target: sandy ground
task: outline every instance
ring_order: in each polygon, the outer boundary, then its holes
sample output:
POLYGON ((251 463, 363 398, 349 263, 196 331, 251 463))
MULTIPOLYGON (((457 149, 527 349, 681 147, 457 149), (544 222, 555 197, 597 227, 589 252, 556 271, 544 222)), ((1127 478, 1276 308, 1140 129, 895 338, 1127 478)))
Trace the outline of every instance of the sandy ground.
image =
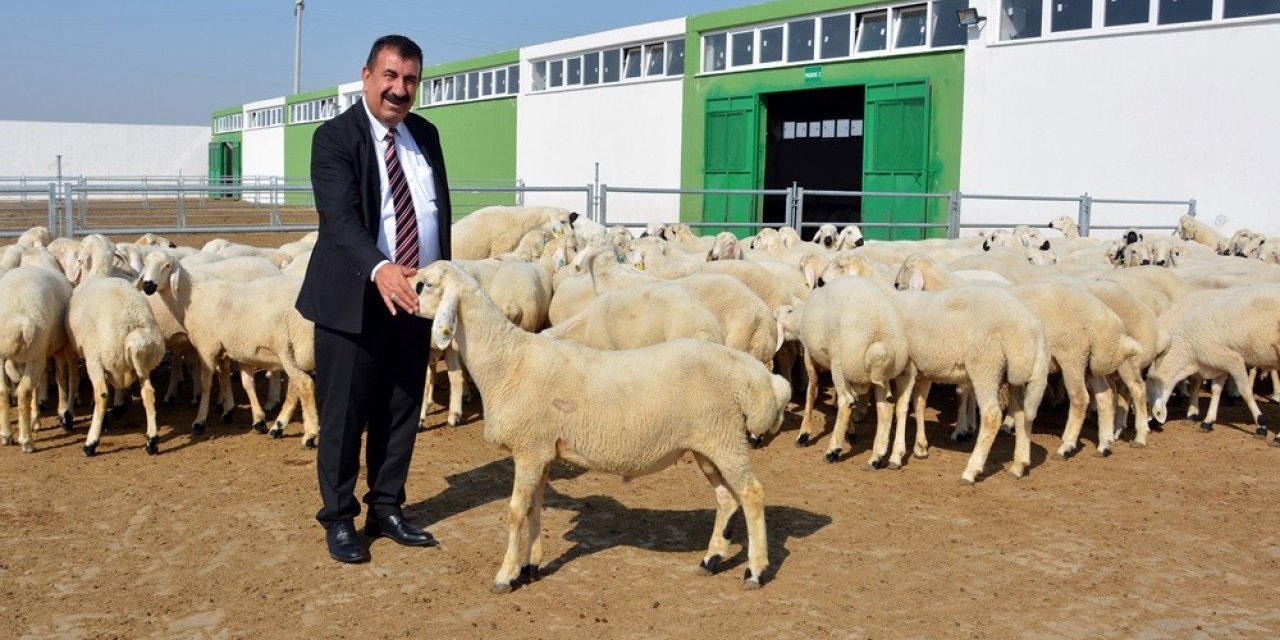
MULTIPOLYGON (((525 637, 538 638, 835 637, 866 638, 1206 638, 1277 637, 1280 516, 1273 506, 1280 484, 1275 472, 1280 453, 1241 429, 1242 408, 1227 406, 1217 432, 1202 435, 1194 423, 1174 421, 1143 450, 1121 445, 1110 459, 1094 458, 1092 435, 1081 454, 1067 462, 1047 459, 1057 445, 1062 412, 1043 411, 1034 436, 1033 469, 1023 480, 1006 474, 1013 438, 999 438, 986 477, 972 488, 958 483, 969 449, 947 442, 948 426, 930 421, 932 455, 895 471, 861 472, 871 434, 864 423, 850 457, 824 464, 825 436, 817 447, 795 448, 795 407, 779 436, 751 457, 766 491, 771 567, 764 590, 742 591, 745 529, 736 516, 734 554, 723 573, 708 578, 694 575, 713 523, 713 494, 691 461, 628 484, 615 477, 555 468, 542 532, 547 560, 543 579, 502 597, 488 592, 505 544, 505 505, 512 473, 510 459, 483 443, 478 404, 468 404, 466 425, 448 428, 438 407, 419 437, 408 488, 407 514, 443 541, 438 549, 411 549, 376 540, 369 565, 347 566, 328 560, 318 524, 314 453, 301 447, 298 423, 279 441, 250 431, 247 409, 197 439, 188 433, 193 410, 185 404, 162 408, 160 456, 144 455, 142 408, 137 402, 106 434, 95 459, 80 455, 87 419, 80 417, 71 436, 51 427, 37 432, 35 454, 0 448, 0 525, 8 543, 0 561, 0 638, 525 637)), ((944 424, 951 421, 949 398, 937 395, 944 424)))

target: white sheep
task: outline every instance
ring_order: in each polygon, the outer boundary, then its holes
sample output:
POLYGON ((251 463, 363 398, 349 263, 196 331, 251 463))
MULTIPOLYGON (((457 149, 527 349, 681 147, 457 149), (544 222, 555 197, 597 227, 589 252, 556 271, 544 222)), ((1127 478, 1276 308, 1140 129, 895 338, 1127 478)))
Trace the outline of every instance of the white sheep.
POLYGON ((427 267, 411 278, 419 294, 419 314, 433 318, 432 340, 437 349, 454 345, 479 387, 486 410, 485 439, 512 454, 516 468, 508 517, 508 541, 505 556, 494 582, 494 592, 509 592, 518 576, 535 577, 541 558, 540 511, 550 463, 556 459, 629 478, 653 473, 676 462, 686 452, 691 453, 715 490, 719 505, 708 550, 699 567, 713 573, 729 550, 724 526, 740 504, 744 510, 749 534, 746 588, 760 587, 768 561, 762 487, 751 470, 747 443, 778 429, 791 391, 787 383, 741 352, 699 340, 682 340, 629 351, 601 351, 519 330, 504 317, 469 275, 443 260, 427 267), (540 374, 552 367, 560 374, 550 379, 540 374), (627 411, 617 411, 620 398, 628 398, 627 411))
MULTIPOLYGON (((71 284, 62 274, 45 268, 20 266, 12 269, 0 276, 0 336, 0 359, 16 366, 20 374, 17 386, 18 442, 24 452, 34 452, 31 433, 36 419, 35 391, 46 375, 48 359, 53 358, 56 364, 55 377, 58 388, 58 415, 69 416, 69 397, 66 379, 68 367, 74 366, 72 354, 66 347, 65 317, 71 294, 71 284)), ((8 413, 8 375, 0 375, 0 442, 6 445, 14 443, 8 413)), ((64 418, 64 428, 70 426, 64 418)))
POLYGON ((1189 214, 1180 217, 1177 233, 1178 237, 1184 240, 1198 243, 1211 249, 1217 249, 1226 239, 1223 235, 1208 224, 1189 214))
POLYGON ((537 229, 547 229, 557 235, 573 233, 572 223, 578 218, 577 214, 558 207, 534 206, 492 206, 482 208, 453 223, 451 233, 452 258, 475 260, 493 257, 514 250, 526 233, 537 229))
POLYGON ((114 388, 119 394, 139 381, 147 424, 145 450, 150 455, 158 454, 158 436, 155 407, 155 393, 149 376, 164 356, 164 338, 148 303, 134 285, 123 279, 110 277, 115 252, 107 240, 90 237, 85 240, 82 252, 87 253, 80 265, 82 279, 71 295, 66 320, 66 332, 69 348, 82 357, 94 391, 94 407, 91 424, 83 450, 86 456, 94 456, 99 443, 106 415, 108 392, 114 388))
POLYGON ((840 233, 835 224, 826 223, 821 225, 813 237, 810 243, 825 249, 835 249, 838 242, 840 233))
POLYGON ((1048 224, 1049 228, 1054 229, 1062 233, 1066 238, 1073 239, 1081 238, 1078 226, 1075 220, 1069 216, 1064 215, 1054 219, 1048 224))
POLYGON ((877 424, 871 457, 864 467, 872 470, 883 465, 888 454, 894 414, 890 398, 896 393, 904 421, 914 381, 914 369, 909 360, 909 344, 901 316, 882 288, 870 281, 854 277, 838 279, 815 291, 805 304, 795 309, 785 307, 777 312, 779 325, 789 339, 798 339, 803 345, 808 380, 803 417, 797 444, 806 445, 817 435, 812 416, 817 389, 817 366, 830 371, 837 396, 837 416, 825 459, 830 463, 838 459, 850 425, 850 411, 856 397, 873 393, 877 410, 877 424))
POLYGON ((41 226, 35 226, 23 232, 19 237, 15 243, 17 246, 30 247, 46 247, 52 242, 52 235, 47 227, 41 226))

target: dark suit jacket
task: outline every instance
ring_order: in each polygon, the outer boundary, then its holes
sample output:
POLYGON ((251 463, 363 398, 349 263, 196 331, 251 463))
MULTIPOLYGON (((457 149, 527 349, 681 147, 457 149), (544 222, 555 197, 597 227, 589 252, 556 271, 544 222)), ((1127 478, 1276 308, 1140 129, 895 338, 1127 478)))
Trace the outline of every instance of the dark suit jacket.
MULTIPOLYGON (((316 207, 319 217, 319 234, 296 305, 302 316, 324 327, 348 333, 361 333, 365 304, 381 302, 373 291, 377 287, 369 280, 372 269, 386 257, 376 246, 379 229, 381 194, 376 145, 372 139, 367 113, 361 102, 316 129, 312 143, 311 177, 316 207)), ((438 213, 437 224, 441 259, 450 260, 451 205, 439 135, 435 126, 420 116, 410 113, 403 122, 430 165, 433 173, 438 213)))

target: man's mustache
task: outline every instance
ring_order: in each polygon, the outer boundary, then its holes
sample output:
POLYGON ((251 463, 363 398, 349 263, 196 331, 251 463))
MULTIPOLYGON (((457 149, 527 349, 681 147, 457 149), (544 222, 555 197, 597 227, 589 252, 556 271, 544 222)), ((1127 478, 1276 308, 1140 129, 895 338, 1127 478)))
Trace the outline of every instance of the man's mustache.
POLYGON ((407 103, 410 98, 406 95, 401 96, 393 94, 389 91, 385 91, 381 94, 382 100, 398 105, 402 105, 407 103))

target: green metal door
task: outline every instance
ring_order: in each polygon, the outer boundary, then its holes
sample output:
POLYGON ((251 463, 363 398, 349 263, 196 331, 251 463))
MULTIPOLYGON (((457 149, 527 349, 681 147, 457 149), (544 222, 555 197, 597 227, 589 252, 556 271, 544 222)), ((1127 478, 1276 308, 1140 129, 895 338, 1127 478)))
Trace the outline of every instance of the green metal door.
MULTIPOLYGON (((230 141, 225 144, 226 150, 226 156, 224 162, 225 169, 226 183, 237 186, 241 185, 241 142, 237 141, 230 141)), ((228 192, 228 197, 237 200, 241 199, 241 193, 237 191, 228 192)))
MULTIPOLYGON (((927 166, 930 116, 928 80, 867 85, 865 99, 865 142, 863 172, 863 190, 870 192, 902 192, 925 193, 928 188, 927 166)), ((867 222, 922 223, 927 221, 927 200, 919 198, 864 197, 862 204, 862 221, 867 222)), ((893 240, 925 238, 924 230, 907 228, 882 229, 868 228, 864 233, 870 238, 893 240)))
MULTIPOLYGON (((224 173, 224 164, 223 143, 219 142, 211 142, 208 146, 208 183, 210 187, 221 184, 224 173)), ((221 198, 225 196, 222 191, 211 189, 208 196, 211 199, 221 198)))
MULTIPOLYGON (((758 140, 757 100, 754 95, 708 99, 706 111, 704 187, 708 189, 757 189, 756 165, 758 140)), ((758 220, 759 202, 754 195, 705 195, 703 201, 703 222, 754 222, 758 220)), ((747 227, 726 227, 740 237, 754 233, 754 229, 747 227)), ((712 234, 724 230, 719 228, 702 229, 702 234, 712 234)))

